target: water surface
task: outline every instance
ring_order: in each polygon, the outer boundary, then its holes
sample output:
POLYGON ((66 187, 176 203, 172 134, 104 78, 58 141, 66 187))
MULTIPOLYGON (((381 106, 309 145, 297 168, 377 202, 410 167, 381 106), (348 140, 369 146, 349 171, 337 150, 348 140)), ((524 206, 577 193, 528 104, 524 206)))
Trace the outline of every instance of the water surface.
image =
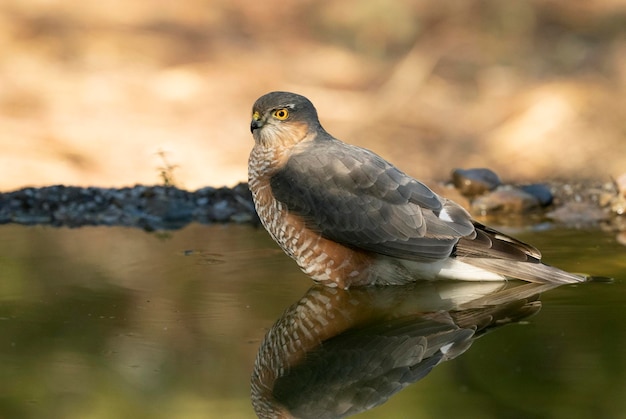
MULTIPOLYGON (((71 229, 34 226, 0 225, 0 418, 255 418, 250 399, 250 378, 262 338, 284 311, 304 296, 312 284, 276 246, 262 229, 236 225, 216 226, 192 225, 182 230, 150 234, 137 229, 101 227, 71 229)), ((392 397, 388 402, 356 417, 369 418, 405 417, 424 418, 452 417, 487 418, 626 418, 626 328, 622 325, 626 314, 626 249, 615 241, 613 235, 596 230, 548 230, 514 232, 518 237, 541 248, 545 261, 571 271, 615 277, 615 283, 591 283, 556 288, 543 293, 538 314, 492 329, 455 358, 437 365, 429 374, 392 397)))

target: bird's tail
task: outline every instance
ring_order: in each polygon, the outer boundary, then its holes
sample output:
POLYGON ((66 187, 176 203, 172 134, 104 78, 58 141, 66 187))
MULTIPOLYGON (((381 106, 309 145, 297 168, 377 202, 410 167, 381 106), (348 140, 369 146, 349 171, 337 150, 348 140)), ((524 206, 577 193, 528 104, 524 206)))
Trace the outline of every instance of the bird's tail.
POLYGON ((586 275, 570 273, 543 263, 538 260, 518 261, 503 259, 494 259, 469 257, 459 259, 469 264, 501 274, 509 278, 519 279, 531 282, 550 284, 564 284, 579 283, 587 281, 590 278, 586 275))
POLYGON ((455 248, 454 256, 466 263, 511 278, 540 283, 564 284, 585 282, 589 279, 588 276, 570 273, 542 263, 540 252, 532 246, 475 221, 474 220, 475 235, 461 238, 455 248))

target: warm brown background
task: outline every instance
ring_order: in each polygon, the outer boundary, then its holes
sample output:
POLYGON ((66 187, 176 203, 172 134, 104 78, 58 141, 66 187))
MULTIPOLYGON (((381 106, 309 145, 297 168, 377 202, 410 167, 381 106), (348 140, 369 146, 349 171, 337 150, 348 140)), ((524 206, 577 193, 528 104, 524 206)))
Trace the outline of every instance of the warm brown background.
POLYGON ((607 178, 626 171, 626 7, 623 0, 445 1, 306 1, 190 0, 179 2, 159 0, 107 1, 2 0, 0 10, 0 192, 20 187, 56 184, 106 186, 160 183, 159 168, 165 164, 157 152, 164 151, 178 186, 193 189, 204 186, 232 185, 246 178, 246 162, 252 140, 248 129, 251 105, 258 96, 270 90, 291 90, 305 95, 317 105, 324 126, 342 140, 372 148, 408 172, 423 179, 446 178, 453 167, 488 166, 510 180, 580 177, 607 178))

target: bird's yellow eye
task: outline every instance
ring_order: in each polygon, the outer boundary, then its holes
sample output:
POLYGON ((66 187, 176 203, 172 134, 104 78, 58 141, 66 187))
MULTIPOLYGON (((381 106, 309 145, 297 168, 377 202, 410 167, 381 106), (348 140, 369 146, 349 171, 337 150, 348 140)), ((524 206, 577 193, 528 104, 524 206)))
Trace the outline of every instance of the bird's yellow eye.
POLYGON ((283 120, 287 119, 289 115, 289 111, 287 109, 283 108, 279 109, 278 109, 273 112, 273 117, 274 117, 279 120, 283 120))

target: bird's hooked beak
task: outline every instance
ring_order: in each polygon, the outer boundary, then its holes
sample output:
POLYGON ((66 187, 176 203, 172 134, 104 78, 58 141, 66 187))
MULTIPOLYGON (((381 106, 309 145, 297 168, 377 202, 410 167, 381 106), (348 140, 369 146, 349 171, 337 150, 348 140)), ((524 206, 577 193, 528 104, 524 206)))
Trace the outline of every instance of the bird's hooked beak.
POLYGON ((262 127, 264 123, 258 111, 255 111, 253 114, 251 123, 250 128, 252 134, 255 130, 262 127))

